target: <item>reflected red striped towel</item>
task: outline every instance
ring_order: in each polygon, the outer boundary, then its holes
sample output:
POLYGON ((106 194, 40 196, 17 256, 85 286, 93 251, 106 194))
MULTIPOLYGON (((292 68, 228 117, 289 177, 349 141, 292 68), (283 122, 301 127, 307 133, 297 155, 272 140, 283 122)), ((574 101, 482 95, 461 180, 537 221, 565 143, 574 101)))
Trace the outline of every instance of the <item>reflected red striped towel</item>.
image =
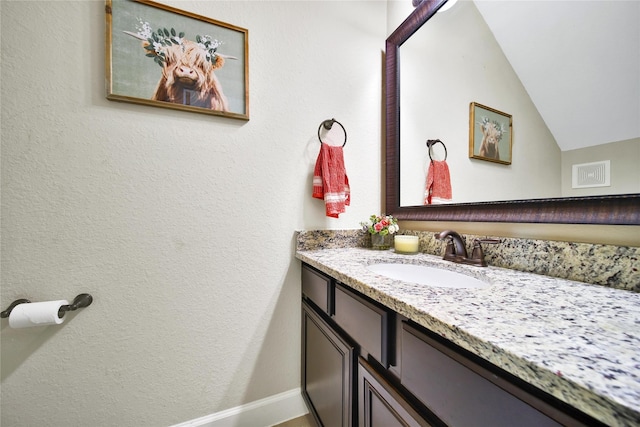
POLYGON ((425 205, 441 203, 452 199, 452 193, 449 169, 446 161, 435 161, 431 160, 429 168, 427 178, 424 203, 425 205))
POLYGON ((319 199, 324 199, 326 212, 326 216, 336 218, 338 218, 339 214, 345 212, 345 206, 350 206, 350 191, 348 178, 345 169, 342 146, 332 146, 322 142, 320 151, 315 166, 313 180, 313 197, 319 199))

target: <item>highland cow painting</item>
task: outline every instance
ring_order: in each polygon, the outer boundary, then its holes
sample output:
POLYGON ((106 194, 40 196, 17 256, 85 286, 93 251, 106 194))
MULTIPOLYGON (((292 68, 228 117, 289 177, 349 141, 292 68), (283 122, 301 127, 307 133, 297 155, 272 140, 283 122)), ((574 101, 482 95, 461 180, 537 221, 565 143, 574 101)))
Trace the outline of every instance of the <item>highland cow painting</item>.
POLYGON ((512 161, 512 116, 489 107, 484 106, 473 101, 470 105, 470 130, 469 157, 509 165, 512 161))
POLYGON ((248 83, 248 30, 147 0, 106 0, 107 39, 106 65, 107 79, 107 99, 228 117, 249 120, 248 83))

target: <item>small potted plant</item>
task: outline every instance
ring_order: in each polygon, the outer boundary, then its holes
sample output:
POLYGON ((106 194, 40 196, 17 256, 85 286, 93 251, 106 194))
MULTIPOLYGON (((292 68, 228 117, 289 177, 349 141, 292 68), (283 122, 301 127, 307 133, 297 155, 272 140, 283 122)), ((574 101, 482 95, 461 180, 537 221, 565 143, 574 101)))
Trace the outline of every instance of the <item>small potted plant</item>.
POLYGON ((364 230, 369 232, 371 236, 372 248, 375 249, 389 249, 392 244, 392 236, 399 231, 399 227, 397 223, 397 219, 390 215, 371 215, 368 221, 362 222, 360 223, 364 230))

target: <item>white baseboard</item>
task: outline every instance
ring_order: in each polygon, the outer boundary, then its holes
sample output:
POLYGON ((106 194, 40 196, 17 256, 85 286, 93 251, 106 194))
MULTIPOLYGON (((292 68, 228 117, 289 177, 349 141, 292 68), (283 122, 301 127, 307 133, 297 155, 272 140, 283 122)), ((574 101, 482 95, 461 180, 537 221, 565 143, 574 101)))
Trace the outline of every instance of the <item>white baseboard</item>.
POLYGON ((223 411, 171 426, 172 427, 267 427, 307 414, 308 410, 302 396, 300 387, 291 390, 243 405, 223 411))

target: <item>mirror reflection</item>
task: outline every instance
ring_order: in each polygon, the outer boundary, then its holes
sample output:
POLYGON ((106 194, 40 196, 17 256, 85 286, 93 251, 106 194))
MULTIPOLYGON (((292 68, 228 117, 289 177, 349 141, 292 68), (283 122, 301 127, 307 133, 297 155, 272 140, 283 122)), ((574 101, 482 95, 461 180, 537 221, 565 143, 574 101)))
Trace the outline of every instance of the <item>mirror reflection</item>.
MULTIPOLYGON (((640 31, 637 23, 640 7, 639 2, 548 2, 459 1, 450 10, 438 13, 400 46, 400 206, 423 205, 430 159, 425 141, 439 139, 446 145, 452 197, 442 202, 458 203, 617 194, 640 193, 640 65, 640 31), (469 157, 470 128, 480 123, 470 123, 470 105, 473 101, 513 116, 511 164, 501 164, 469 157), (609 173, 608 184, 602 175, 609 173)), ((433 145, 432 159, 444 160, 444 147, 433 145)), ((390 7, 407 7, 392 1, 390 7)))

